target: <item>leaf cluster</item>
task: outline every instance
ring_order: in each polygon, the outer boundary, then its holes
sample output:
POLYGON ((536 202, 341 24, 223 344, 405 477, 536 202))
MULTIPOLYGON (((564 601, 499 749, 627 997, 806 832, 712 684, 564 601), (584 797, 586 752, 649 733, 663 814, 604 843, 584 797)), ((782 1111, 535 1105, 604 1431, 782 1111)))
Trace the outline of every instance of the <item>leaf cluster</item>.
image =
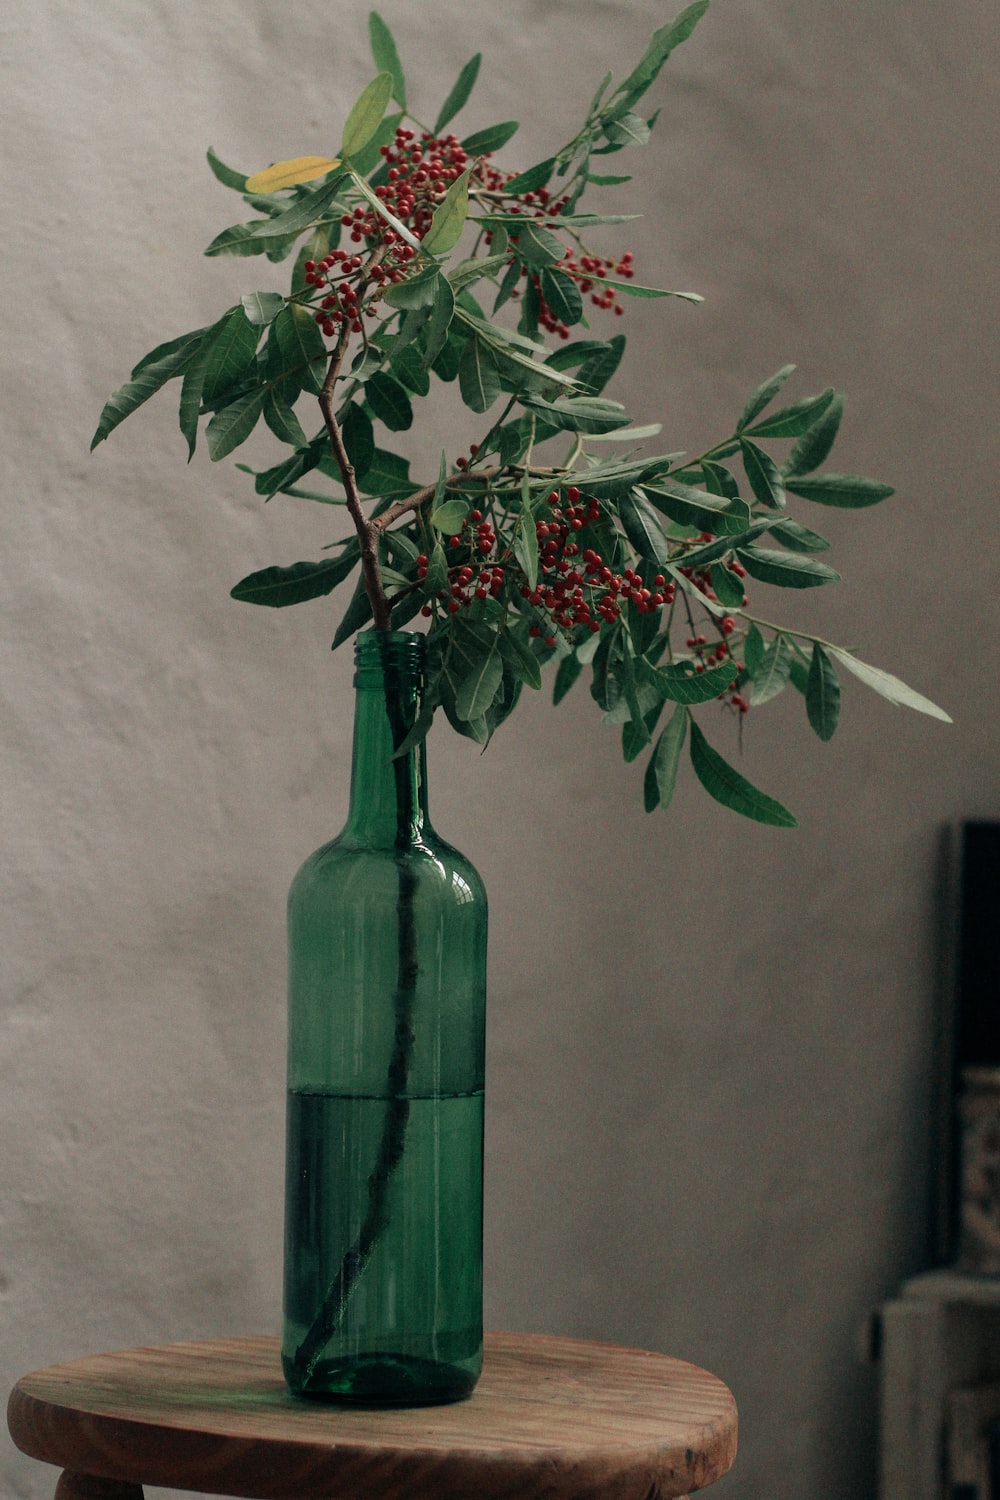
MULTIPOLYGON (((190 460, 202 431, 212 461, 230 456, 262 422, 287 453, 263 470, 248 470, 263 501, 281 495, 342 508, 343 531, 322 559, 256 570, 231 591, 241 601, 278 608, 319 598, 354 580, 332 642, 336 647, 373 621, 398 630, 418 619, 428 634, 428 669, 416 736, 424 735, 439 708, 458 732, 484 744, 552 664, 557 703, 584 674, 602 722, 619 728, 626 760, 645 754, 644 797, 647 810, 669 805, 685 744, 696 776, 709 795, 740 814, 774 826, 794 826, 793 814, 727 764, 694 715, 710 705, 738 722, 791 685, 803 696, 808 723, 823 742, 837 729, 841 696, 838 667, 896 703, 945 719, 935 705, 847 650, 750 612, 749 586, 804 590, 837 581, 824 537, 788 514, 789 498, 841 509, 862 509, 887 499, 892 489, 871 479, 824 468, 840 428, 844 398, 832 389, 780 405, 789 365, 754 390, 727 435, 698 457, 644 451, 660 428, 635 428, 623 406, 605 394, 625 351, 625 337, 595 337, 587 317, 589 236, 629 217, 585 213, 579 206, 588 186, 622 184, 629 178, 595 169, 595 160, 647 142, 655 122, 635 110, 675 47, 691 35, 709 0, 697 0, 654 34, 644 55, 622 82, 605 77, 570 142, 517 173, 499 171, 490 158, 516 135, 517 122, 503 121, 460 138, 448 129, 470 98, 481 66, 478 54, 461 69, 428 130, 410 130, 406 79, 390 29, 373 11, 369 31, 376 73, 350 110, 334 155, 299 157, 245 176, 209 153, 209 168, 252 214, 214 237, 205 254, 293 263, 288 291, 246 291, 215 322, 156 346, 104 405, 92 447, 169 382, 179 382, 178 417, 190 460), (477 435, 467 454, 443 456, 435 481, 415 479, 397 437, 412 427, 435 382, 455 386, 477 435)), ((611 276, 601 262, 605 298, 699 297, 636 284, 625 260, 611 276)))

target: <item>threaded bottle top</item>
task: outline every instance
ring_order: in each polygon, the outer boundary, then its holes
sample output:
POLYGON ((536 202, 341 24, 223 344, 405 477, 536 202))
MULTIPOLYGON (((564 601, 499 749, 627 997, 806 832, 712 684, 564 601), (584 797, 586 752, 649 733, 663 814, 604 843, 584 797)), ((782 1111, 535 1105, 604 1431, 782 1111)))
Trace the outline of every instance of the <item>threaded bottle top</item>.
POLYGON ((393 677, 414 687, 419 687, 425 655, 425 637, 418 633, 403 631, 388 632, 371 629, 359 633, 355 643, 355 673, 354 684, 356 688, 380 688, 387 678, 393 677))

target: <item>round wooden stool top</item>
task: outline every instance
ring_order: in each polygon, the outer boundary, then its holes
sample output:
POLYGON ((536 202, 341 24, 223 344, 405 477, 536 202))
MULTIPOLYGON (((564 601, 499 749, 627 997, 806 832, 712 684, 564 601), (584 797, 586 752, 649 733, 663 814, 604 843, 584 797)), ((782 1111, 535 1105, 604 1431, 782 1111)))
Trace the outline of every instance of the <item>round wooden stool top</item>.
POLYGON ((487 1335, 483 1375, 470 1399, 452 1405, 401 1409, 356 1409, 309 1403, 292 1397, 283 1385, 277 1339, 262 1337, 193 1342, 109 1353, 50 1367, 20 1379, 9 1400, 8 1421, 13 1440, 27 1454, 67 1470, 59 1496, 138 1496, 133 1486, 144 1484, 264 1500, 355 1500, 376 1494, 382 1500, 543 1500, 670 1500, 711 1483, 728 1469, 735 1455, 737 1422, 734 1400, 722 1381, 695 1366, 657 1353, 559 1337, 498 1333, 487 1335))

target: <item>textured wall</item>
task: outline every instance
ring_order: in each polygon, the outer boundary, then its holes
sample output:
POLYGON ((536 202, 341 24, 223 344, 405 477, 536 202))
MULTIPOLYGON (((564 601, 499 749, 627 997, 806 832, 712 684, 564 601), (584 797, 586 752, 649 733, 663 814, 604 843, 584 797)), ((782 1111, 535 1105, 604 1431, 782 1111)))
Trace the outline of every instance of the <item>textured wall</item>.
MULTIPOLYGON (((865 1313, 924 1259, 939 828, 957 816, 997 816, 994 477, 998 11, 992 1, 719 0, 654 90, 662 112, 652 147, 631 157, 648 218, 630 236, 642 280, 703 291, 706 305, 633 304, 630 374, 617 389, 640 420, 664 419, 668 444, 697 450, 726 430, 749 388, 789 359, 801 366, 797 395, 834 383, 850 395, 837 466, 890 480, 898 495, 877 511, 806 516, 834 539, 844 585, 773 606, 897 673, 951 710, 955 729, 905 714, 847 684, 843 727, 829 747, 816 742, 792 693, 749 718, 744 768, 801 814, 796 834, 747 825, 709 802, 687 771, 669 816, 643 816, 639 767, 624 767, 581 690, 558 710, 532 699, 486 754, 437 732, 431 745, 435 821, 479 865, 492 895, 487 1315, 492 1323, 641 1343, 709 1365, 732 1384, 742 1408, 743 1454, 719 1496, 829 1500, 873 1494, 876 1380, 855 1347, 865 1313)), ((341 822, 348 774, 350 661, 330 654, 327 603, 275 615, 230 602, 227 588, 252 567, 309 556, 332 535, 328 515, 289 499, 261 508, 230 462, 186 466, 169 400, 156 401, 89 458, 87 448, 103 398, 153 342, 203 322, 257 279, 257 262, 203 262, 199 251, 235 211, 203 164, 206 146, 248 171, 276 157, 335 148, 343 114, 370 73, 364 6, 304 0, 8 0, 0 26, 4 126, 2 496, 3 983, 0 992, 0 1324, 4 1388, 23 1370, 104 1347, 276 1328, 280 1253, 284 893, 297 863, 341 822)), ((491 60, 464 128, 521 114, 524 164, 560 144, 607 65, 621 76, 672 9, 641 0, 382 1, 428 114, 473 50, 491 60)), ((4 1494, 47 1496, 53 1476, 1 1445, 4 1494)), ((413 451, 418 472, 450 437, 447 414, 413 451)))

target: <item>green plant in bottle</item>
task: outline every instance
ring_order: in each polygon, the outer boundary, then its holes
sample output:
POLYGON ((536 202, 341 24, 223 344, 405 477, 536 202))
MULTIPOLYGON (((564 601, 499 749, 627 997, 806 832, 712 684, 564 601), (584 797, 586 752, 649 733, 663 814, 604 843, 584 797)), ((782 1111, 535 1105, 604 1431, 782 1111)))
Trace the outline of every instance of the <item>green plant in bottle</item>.
MULTIPOLYGON (((191 456, 202 424, 212 460, 226 459, 264 422, 285 454, 252 476, 257 493, 344 507, 345 523, 321 559, 254 571, 231 590, 237 600, 277 608, 321 598, 353 579, 332 644, 360 636, 359 683, 381 663, 383 689, 359 688, 359 736, 382 745, 365 777, 344 836, 308 862, 291 893, 291 1208, 285 1363, 293 1389, 387 1399, 444 1399, 474 1373, 473 1316, 451 1305, 429 1343, 398 1322, 401 1288, 411 1309, 447 1299, 441 1276, 418 1295, 408 1268, 407 1183, 439 1173, 454 1194, 468 1167, 451 1160, 445 1120, 464 1116, 475 1135, 481 1077, 468 1057, 428 1088, 428 1038, 456 994, 468 997, 455 1047, 471 1046, 481 999, 478 979, 447 980, 431 998, 428 965, 441 932, 462 931, 463 975, 479 974, 481 935, 460 905, 424 928, 435 859, 473 887, 452 854, 425 858, 413 822, 422 740, 439 708, 456 731, 484 744, 551 666, 556 702, 586 675, 599 723, 617 728, 626 761, 643 757, 646 810, 670 805, 685 744, 698 782, 729 809, 775 827, 795 826, 794 814, 735 769, 705 733, 706 714, 739 726, 790 685, 803 696, 808 723, 823 742, 837 730, 845 672, 894 702, 947 721, 937 705, 852 652, 757 607, 758 586, 800 592, 836 582, 823 536, 790 514, 789 500, 852 511, 887 500, 889 485, 824 467, 839 432, 844 398, 831 388, 781 404, 791 364, 761 382, 721 438, 695 457, 656 451, 659 425, 636 426, 609 389, 626 349, 616 321, 630 301, 702 300, 639 282, 631 252, 603 245, 631 216, 589 212, 586 191, 630 182, 605 159, 648 142, 654 122, 637 111, 673 49, 691 35, 709 0, 696 0, 656 33, 627 77, 603 79, 570 140, 537 163, 499 164, 518 128, 512 120, 459 136, 452 128, 481 70, 478 55, 465 64, 429 126, 414 120, 395 40, 376 12, 369 19, 376 72, 348 114, 335 154, 301 157, 244 176, 208 152, 215 177, 242 196, 250 216, 214 237, 207 255, 292 263, 286 291, 259 277, 211 324, 161 344, 139 362, 102 411, 93 445, 171 380, 180 382, 179 425, 191 456), (456 388, 470 420, 460 452, 442 453, 436 473, 413 477, 402 444, 440 383, 456 388), (313 1202, 314 1184, 353 1172, 362 1186, 346 1218, 313 1202), (415 623, 424 657, 419 691, 401 667, 400 641, 415 623), (384 812, 383 845, 350 849, 371 809, 384 812), (362 912, 392 913, 391 939, 369 937, 362 912), (378 971, 378 1002, 361 993, 363 974, 378 971)), ((437 1208, 413 1231, 422 1248, 438 1233, 437 1208)))

